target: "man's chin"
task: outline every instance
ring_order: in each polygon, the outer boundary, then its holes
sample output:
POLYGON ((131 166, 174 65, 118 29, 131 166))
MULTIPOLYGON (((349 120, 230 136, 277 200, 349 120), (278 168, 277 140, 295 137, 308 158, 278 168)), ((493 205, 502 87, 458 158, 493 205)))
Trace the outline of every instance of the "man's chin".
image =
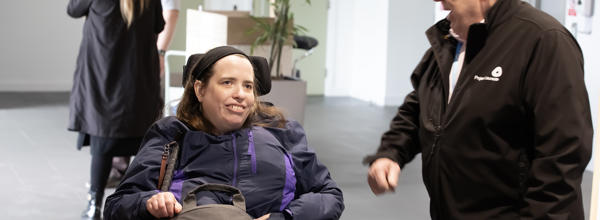
POLYGON ((451 10, 451 9, 447 2, 443 1, 442 3, 441 1, 442 9, 445 10, 451 10))

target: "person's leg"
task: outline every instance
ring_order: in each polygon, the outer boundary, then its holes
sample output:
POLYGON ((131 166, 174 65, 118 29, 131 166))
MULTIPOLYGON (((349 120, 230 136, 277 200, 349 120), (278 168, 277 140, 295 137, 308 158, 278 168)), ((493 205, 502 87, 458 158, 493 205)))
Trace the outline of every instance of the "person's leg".
POLYGON ((111 156, 103 155, 92 155, 91 177, 90 190, 97 192, 97 195, 103 195, 109 173, 111 168, 111 164, 112 158, 111 156))
POLYGON ((104 192, 106 185, 108 176, 111 168, 112 163, 112 157, 104 153, 102 149, 108 146, 102 146, 108 144, 105 140, 99 140, 92 136, 91 145, 90 143, 92 156, 90 172, 90 189, 88 195, 88 205, 82 214, 82 218, 87 219, 100 219, 101 215, 104 192))

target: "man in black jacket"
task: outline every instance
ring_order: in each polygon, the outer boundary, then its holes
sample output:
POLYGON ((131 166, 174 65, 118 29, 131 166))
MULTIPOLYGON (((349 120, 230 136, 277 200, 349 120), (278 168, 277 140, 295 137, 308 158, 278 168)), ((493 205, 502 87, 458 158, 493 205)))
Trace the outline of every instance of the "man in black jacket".
POLYGON ((364 162, 370 165, 368 181, 375 195, 391 191, 396 187, 401 168, 418 154, 422 154, 424 181, 430 197, 430 214, 433 219, 584 219, 581 191, 582 174, 590 158, 593 132, 588 97, 584 82, 582 53, 576 41, 568 31, 552 17, 519 0, 441 0, 444 7, 451 11, 447 18, 437 23, 426 32, 431 46, 411 76, 414 91, 408 95, 391 124, 390 129, 383 136, 377 153, 366 157, 364 162))

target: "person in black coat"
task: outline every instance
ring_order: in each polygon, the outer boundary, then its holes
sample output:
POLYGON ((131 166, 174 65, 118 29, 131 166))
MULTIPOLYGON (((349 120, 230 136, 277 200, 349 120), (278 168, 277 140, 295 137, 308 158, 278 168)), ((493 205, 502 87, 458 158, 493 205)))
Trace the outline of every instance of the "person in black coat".
POLYGON ((158 51, 156 44, 158 35, 164 26, 160 1, 144 0, 69 0, 67 11, 70 16, 76 18, 85 17, 83 36, 75 70, 70 102, 70 113, 68 130, 79 132, 77 148, 90 144, 92 157, 91 168, 91 183, 88 206, 83 214, 84 218, 100 218, 103 195, 113 156, 130 156, 136 153, 143 135, 152 123, 159 117, 162 106, 160 95, 158 51))
POLYGON ((390 129, 382 135, 381 143, 376 153, 365 158, 364 162, 370 166, 367 179, 373 193, 377 195, 392 191, 397 186, 401 168, 421 153, 423 181, 430 197, 430 219, 585 219, 581 187, 583 173, 591 157, 593 142, 593 131, 588 94, 585 87, 583 54, 576 40, 563 25, 549 15, 520 0, 438 0, 449 12, 448 16, 427 30, 426 34, 431 45, 411 75, 411 80, 414 90, 408 95, 390 124, 390 129))

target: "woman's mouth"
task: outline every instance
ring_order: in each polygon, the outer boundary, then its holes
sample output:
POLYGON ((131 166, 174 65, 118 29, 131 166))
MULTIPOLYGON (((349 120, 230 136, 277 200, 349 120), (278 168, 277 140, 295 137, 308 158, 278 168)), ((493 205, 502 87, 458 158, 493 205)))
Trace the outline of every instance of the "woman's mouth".
POLYGON ((227 109, 228 109, 234 112, 245 112, 243 111, 247 108, 246 107, 239 105, 232 104, 230 105, 226 105, 227 109))

